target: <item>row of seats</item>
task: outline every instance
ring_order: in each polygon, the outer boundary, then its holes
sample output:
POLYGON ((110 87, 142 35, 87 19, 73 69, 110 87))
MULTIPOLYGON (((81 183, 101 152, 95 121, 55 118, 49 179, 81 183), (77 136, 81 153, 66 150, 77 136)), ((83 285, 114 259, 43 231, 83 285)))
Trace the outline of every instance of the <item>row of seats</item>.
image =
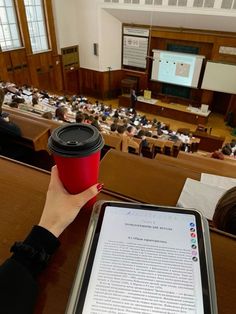
MULTIPOLYGON (((184 145, 181 141, 174 142, 169 140, 160 139, 148 137, 146 137, 146 146, 142 146, 142 140, 134 137, 131 139, 136 142, 139 146, 139 148, 135 149, 128 144, 128 148, 128 152, 131 153, 153 159, 158 154, 162 154, 174 157, 177 157, 180 150, 183 149, 185 150, 187 145, 187 150, 193 152, 197 151, 200 140, 196 138, 191 140, 189 144, 184 145)), ((119 151, 127 151, 126 149, 123 149, 124 143, 124 137, 119 136, 119 134, 113 133, 107 134, 109 133, 102 133, 105 143, 103 151, 103 156, 111 147, 119 151)))

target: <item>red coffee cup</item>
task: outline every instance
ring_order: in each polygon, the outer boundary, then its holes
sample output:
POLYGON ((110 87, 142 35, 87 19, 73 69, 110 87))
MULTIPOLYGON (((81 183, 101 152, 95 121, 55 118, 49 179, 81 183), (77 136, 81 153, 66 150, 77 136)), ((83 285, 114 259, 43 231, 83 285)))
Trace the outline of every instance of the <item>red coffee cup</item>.
MULTIPOLYGON (((104 144, 102 136, 96 128, 90 125, 79 123, 74 123, 59 127, 53 131, 49 139, 48 146, 54 157, 58 170, 60 179, 68 192, 72 194, 76 194, 83 191, 92 185, 96 184, 98 181, 100 156, 100 152, 104 144)), ((91 205, 95 202, 95 199, 88 203, 91 205)))

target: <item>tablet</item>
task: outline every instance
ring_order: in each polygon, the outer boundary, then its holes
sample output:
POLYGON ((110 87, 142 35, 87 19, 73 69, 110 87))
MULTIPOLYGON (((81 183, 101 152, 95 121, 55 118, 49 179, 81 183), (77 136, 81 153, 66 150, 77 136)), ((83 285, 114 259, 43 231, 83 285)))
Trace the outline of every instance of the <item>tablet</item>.
POLYGON ((197 210, 155 206, 142 204, 110 202, 98 202, 95 206, 91 218, 81 258, 66 313, 85 314, 128 313, 157 314, 206 314, 217 313, 214 279, 209 239, 208 224, 197 210))

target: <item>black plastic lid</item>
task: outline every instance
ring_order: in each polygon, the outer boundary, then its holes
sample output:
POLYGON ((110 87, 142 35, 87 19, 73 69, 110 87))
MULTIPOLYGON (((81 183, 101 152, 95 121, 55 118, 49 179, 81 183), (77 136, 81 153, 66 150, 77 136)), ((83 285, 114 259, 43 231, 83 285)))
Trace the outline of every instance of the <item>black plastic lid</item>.
POLYGON ((103 138, 99 132, 96 127, 87 124, 79 123, 73 123, 71 124, 65 125, 58 128, 53 131, 49 139, 48 144, 49 149, 55 154, 65 157, 84 157, 101 150, 104 144, 103 138))

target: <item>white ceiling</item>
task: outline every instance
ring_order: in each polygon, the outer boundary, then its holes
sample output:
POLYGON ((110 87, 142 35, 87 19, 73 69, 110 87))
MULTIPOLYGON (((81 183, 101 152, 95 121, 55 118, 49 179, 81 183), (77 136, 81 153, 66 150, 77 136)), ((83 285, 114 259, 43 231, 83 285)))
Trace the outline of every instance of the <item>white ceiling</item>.
POLYGON ((157 26, 194 29, 209 30, 232 32, 236 32, 236 15, 218 15, 209 15, 206 11, 204 14, 196 13, 184 13, 185 9, 180 12, 168 12, 146 11, 131 9, 108 8, 104 8, 106 11, 119 20, 123 23, 134 24, 139 24, 157 26))

